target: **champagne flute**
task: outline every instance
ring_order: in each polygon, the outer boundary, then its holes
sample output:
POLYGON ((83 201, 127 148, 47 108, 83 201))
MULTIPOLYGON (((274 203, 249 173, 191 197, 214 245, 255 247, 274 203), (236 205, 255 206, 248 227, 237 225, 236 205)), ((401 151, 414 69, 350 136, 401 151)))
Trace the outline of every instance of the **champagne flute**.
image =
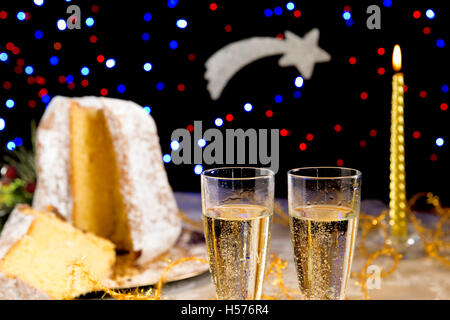
POLYGON ((257 300, 261 298, 262 288, 265 272, 271 232, 274 200, 274 174, 271 170, 259 168, 235 167, 210 169, 203 172, 201 177, 202 205, 204 228, 211 274, 218 300, 257 300))
POLYGON ((288 175, 288 198, 291 235, 297 272, 299 287, 305 299, 312 300, 341 300, 345 298, 346 287, 350 274, 359 217, 360 201, 361 174, 358 170, 336 167, 311 167, 289 170, 288 175))

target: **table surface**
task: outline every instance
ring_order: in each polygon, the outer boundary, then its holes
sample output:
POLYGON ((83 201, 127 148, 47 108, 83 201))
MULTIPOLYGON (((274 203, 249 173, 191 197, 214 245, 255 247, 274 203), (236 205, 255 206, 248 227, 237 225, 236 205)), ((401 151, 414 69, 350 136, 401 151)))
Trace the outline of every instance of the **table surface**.
MULTIPOLYGON (((400 261, 397 269, 390 275, 381 279, 379 289, 373 289, 368 291, 371 299, 450 299, 450 268, 432 259, 425 257, 419 247, 416 255, 400 261)), ((293 253, 290 239, 289 228, 278 224, 273 224, 270 252, 287 261, 288 265, 283 272, 283 281, 293 299, 303 299, 298 291, 296 273, 293 261, 293 253)), ((169 299, 186 299, 190 300, 205 299, 215 299, 215 293, 209 272, 196 277, 167 284, 164 289, 164 298, 169 299)), ((201 198, 199 193, 174 193, 179 206, 187 214, 190 219, 201 220, 201 198)), ((378 215, 386 206, 380 201, 374 200, 367 200, 362 202, 362 212, 378 215)), ((347 299, 364 299, 358 279, 350 278, 347 290, 347 299)), ((280 289, 269 280, 264 283, 263 293, 281 299, 287 299, 280 289)), ((358 249, 356 250, 353 262, 352 271, 360 271, 366 261, 358 249)), ((383 270, 389 269, 392 264, 392 259, 382 257, 373 262, 383 270)), ((375 244, 380 238, 375 234, 371 244, 375 244)), ((286 200, 281 199, 280 203, 286 208, 286 200)))

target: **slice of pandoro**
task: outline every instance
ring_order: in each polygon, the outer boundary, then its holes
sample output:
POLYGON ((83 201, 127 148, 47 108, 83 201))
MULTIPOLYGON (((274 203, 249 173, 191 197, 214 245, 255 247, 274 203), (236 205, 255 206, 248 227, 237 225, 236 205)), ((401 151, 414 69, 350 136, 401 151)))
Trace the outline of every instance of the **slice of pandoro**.
POLYGON ((116 257, 114 244, 108 240, 99 237, 93 234, 77 229, 51 212, 35 210, 25 205, 18 205, 11 214, 4 227, 0 237, 0 299, 70 299, 98 289, 98 284, 104 279, 111 275, 116 257))

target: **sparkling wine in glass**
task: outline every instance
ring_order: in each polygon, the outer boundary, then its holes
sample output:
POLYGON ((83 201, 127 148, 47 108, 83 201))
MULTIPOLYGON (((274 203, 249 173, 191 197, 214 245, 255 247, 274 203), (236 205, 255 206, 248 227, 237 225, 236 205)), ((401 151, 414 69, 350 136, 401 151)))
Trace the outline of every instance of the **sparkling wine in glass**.
POLYGON ((297 272, 299 287, 305 299, 324 300, 341 300, 345 298, 345 293, 350 273, 357 231, 360 206, 361 173, 355 169, 324 167, 308 168, 295 169, 288 172, 288 197, 291 235, 297 272))
POLYGON ((202 173, 202 200, 204 228, 211 274, 216 290, 217 298, 223 300, 256 300, 261 298, 263 281, 266 267, 272 223, 274 195, 274 173, 268 169, 250 168, 220 168, 206 171, 202 173))

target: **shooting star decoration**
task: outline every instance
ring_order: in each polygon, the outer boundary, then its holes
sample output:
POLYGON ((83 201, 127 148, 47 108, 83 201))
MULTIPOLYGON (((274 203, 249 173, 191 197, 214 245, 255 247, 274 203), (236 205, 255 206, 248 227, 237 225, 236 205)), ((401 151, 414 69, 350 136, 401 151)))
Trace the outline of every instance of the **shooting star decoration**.
POLYGON ((207 88, 213 100, 217 100, 230 79, 241 69, 247 65, 255 61, 265 57, 277 55, 282 55, 279 61, 280 67, 295 66, 305 79, 310 79, 313 73, 315 63, 330 61, 331 57, 329 54, 318 46, 319 30, 315 28, 311 30, 302 38, 289 31, 285 31, 285 39, 281 40, 276 38, 264 37, 255 37, 238 41, 227 45, 212 55, 205 63, 206 69, 205 77, 208 81, 207 88))

